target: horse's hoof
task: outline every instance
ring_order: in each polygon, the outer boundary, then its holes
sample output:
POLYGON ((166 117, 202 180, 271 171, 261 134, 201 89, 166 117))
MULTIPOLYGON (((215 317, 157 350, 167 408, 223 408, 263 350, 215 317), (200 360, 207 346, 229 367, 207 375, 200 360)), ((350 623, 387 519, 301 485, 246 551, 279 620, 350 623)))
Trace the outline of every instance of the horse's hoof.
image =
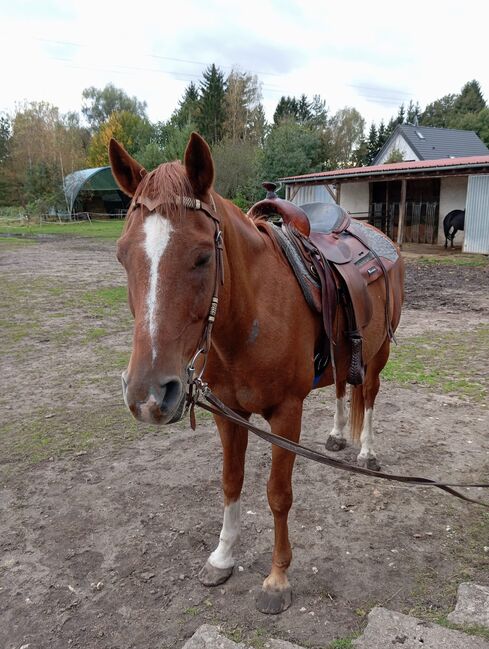
POLYGON ((367 458, 358 456, 357 459, 357 465, 364 468, 375 471, 380 471, 381 467, 376 457, 371 457, 367 458))
POLYGON ((326 442, 325 446, 326 450, 332 451, 336 452, 344 449, 347 443, 345 438, 339 438, 332 435, 329 435, 326 442))
POLYGON ((255 599, 256 607, 259 611, 265 614, 274 615, 279 614, 286 610, 291 606, 292 600, 292 591, 290 586, 283 590, 262 590, 258 592, 255 599))
POLYGON ((198 576, 199 580, 203 585, 208 586, 217 586, 223 583, 229 579, 233 572, 233 567, 223 569, 212 566, 208 560, 201 570, 198 576))

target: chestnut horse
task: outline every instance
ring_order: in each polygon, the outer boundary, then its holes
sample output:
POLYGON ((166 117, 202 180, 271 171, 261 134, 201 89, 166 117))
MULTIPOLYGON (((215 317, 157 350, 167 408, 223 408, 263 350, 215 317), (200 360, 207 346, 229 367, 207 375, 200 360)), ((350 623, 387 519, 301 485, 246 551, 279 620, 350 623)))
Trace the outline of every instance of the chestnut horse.
MULTIPOLYGON (((113 139, 109 148, 112 172, 120 188, 132 198, 123 233, 118 242, 117 256, 127 272, 129 305, 134 319, 133 347, 129 364, 122 377, 124 401, 135 418, 146 423, 165 424, 179 420, 184 411, 188 367, 202 340, 219 271, 216 250, 216 226, 222 233, 223 284, 219 288, 219 301, 204 378, 218 398, 247 419, 254 412, 267 419, 273 432, 294 441, 299 440, 304 399, 312 389, 314 377, 314 354, 321 331, 321 319, 307 304, 290 268, 275 242, 271 226, 265 221, 251 219, 213 190, 214 166, 208 145, 194 132, 188 142, 183 163, 165 163, 149 174, 113 139), (210 219, 210 205, 218 219, 210 219)), ((232 575, 240 526, 240 495, 243 483, 248 431, 216 415, 223 451, 224 518, 219 541, 198 576, 207 587, 221 584, 232 575)), ((274 517, 275 535, 271 570, 256 598, 259 611, 277 614, 290 606, 292 594, 287 575, 292 556, 288 533, 288 515, 292 502, 291 479, 295 454, 272 445, 272 465, 267 487, 268 501, 274 517)), ((373 405, 379 389, 379 375, 388 358, 390 342, 386 329, 384 280, 379 280, 368 287, 374 306, 373 318, 364 332, 365 381, 352 389, 350 416, 353 438, 360 439, 361 450, 357 460, 365 466, 377 466, 373 446, 373 405)), ((336 412, 329 447, 342 448, 347 421, 346 404, 346 380, 350 352, 345 338, 340 336, 336 342, 336 412)), ((403 267, 401 258, 390 270, 390 314, 393 331, 398 325, 403 292, 403 267)), ((335 379, 330 365, 325 371, 317 387, 332 385, 335 379)), ((337 310, 337 332, 346 330, 342 309, 337 310)))

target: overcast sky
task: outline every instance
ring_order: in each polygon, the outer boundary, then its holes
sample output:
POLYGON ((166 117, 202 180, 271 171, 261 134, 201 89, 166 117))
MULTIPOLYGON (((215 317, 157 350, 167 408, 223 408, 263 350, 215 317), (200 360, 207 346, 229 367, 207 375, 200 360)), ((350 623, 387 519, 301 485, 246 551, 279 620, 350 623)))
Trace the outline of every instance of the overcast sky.
POLYGON ((368 121, 388 120, 402 102, 419 101, 422 107, 445 94, 459 92, 464 83, 475 78, 480 82, 484 96, 489 99, 489 58, 488 47, 489 3, 481 1, 396 1, 286 0, 177 0, 152 2, 148 0, 59 0, 0 0, 0 59, 2 63, 0 111, 11 112, 17 102, 46 100, 64 111, 81 110, 81 91, 88 86, 103 87, 108 81, 147 102, 150 120, 167 120, 189 82, 200 80, 203 69, 213 61, 227 74, 233 66, 258 75, 262 83, 263 103, 269 121, 281 95, 320 94, 332 113, 345 106, 355 106, 368 121))

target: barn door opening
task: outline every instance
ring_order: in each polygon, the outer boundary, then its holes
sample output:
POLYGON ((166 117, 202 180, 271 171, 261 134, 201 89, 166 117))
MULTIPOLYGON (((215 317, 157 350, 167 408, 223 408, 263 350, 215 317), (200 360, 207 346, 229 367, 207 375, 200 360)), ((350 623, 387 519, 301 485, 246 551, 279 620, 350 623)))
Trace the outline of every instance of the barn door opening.
MULTIPOLYGON (((406 205, 403 238, 403 242, 435 244, 437 239, 439 211, 440 179, 426 179, 408 180, 406 190, 406 205)), ((399 217, 399 208, 401 193, 401 180, 371 183, 371 202, 369 212, 369 223, 380 229, 392 239, 397 240, 399 217)))

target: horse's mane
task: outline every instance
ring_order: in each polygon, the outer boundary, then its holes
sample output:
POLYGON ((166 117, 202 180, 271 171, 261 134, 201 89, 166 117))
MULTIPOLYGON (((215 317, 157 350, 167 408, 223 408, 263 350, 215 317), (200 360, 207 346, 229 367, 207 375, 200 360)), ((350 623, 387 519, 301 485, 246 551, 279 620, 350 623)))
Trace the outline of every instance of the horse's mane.
POLYGON ((134 199, 149 200, 163 209, 165 214, 172 216, 177 214, 181 215, 185 210, 182 199, 186 197, 194 198, 194 193, 190 182, 186 174, 184 165, 177 161, 162 164, 145 176, 139 185, 136 193, 134 199))

